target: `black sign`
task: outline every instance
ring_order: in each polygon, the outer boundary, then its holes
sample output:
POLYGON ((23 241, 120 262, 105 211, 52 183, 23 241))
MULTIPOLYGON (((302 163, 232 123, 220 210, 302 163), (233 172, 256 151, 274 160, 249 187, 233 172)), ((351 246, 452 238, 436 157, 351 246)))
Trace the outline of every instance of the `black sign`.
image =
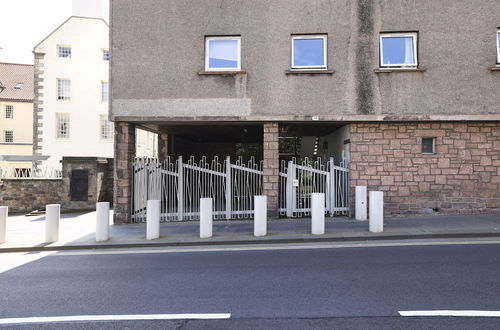
POLYGON ((71 201, 88 201, 88 170, 72 170, 71 174, 70 185, 70 193, 71 201))

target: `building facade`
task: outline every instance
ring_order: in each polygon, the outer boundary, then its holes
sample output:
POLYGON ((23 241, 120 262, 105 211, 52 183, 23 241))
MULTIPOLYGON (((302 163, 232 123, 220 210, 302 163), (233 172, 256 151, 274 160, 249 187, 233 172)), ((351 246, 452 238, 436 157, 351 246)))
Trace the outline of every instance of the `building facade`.
POLYGON ((31 170, 32 164, 31 158, 32 154, 32 136, 33 114, 33 65, 16 64, 8 63, 0 63, 0 170, 8 173, 2 173, 5 175, 18 177, 23 176, 28 176, 31 170))
POLYGON ((129 0, 111 2, 112 85, 110 115, 115 124, 115 222, 130 222, 132 184, 131 169, 135 151, 135 127, 143 127, 159 133, 159 157, 196 156, 236 156, 249 150, 264 162, 263 193, 268 195, 268 209, 277 213, 279 199, 279 162, 294 157, 324 157, 349 162, 349 191, 358 185, 385 192, 385 209, 388 214, 474 212, 500 208, 500 70, 499 1, 483 0, 480 6, 466 0, 423 1, 323 0, 150 1, 146 3, 129 0))
POLYGON ((42 41, 34 48, 35 64, 35 102, 33 136, 34 134, 33 153, 38 156, 50 156, 38 166, 53 169, 61 169, 61 157, 99 157, 110 158, 113 154, 113 125, 108 119, 109 57, 109 26, 102 18, 72 16, 42 41))

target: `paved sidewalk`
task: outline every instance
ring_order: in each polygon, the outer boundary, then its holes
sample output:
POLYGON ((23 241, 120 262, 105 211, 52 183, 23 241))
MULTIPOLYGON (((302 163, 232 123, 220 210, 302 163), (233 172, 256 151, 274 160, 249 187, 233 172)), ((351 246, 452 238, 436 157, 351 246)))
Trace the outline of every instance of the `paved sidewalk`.
POLYGON ((386 219, 384 233, 374 234, 368 232, 368 222, 360 222, 344 217, 326 218, 326 234, 317 236, 310 234, 310 218, 272 220, 268 221, 268 236, 259 238, 253 237, 253 220, 214 221, 214 237, 209 239, 199 239, 199 222, 185 222, 163 223, 161 227, 161 238, 150 242, 145 239, 146 227, 144 223, 110 227, 110 241, 95 243, 95 212, 74 214, 62 214, 60 224, 60 241, 50 244, 44 244, 45 226, 45 216, 28 217, 20 215, 10 216, 7 225, 7 242, 0 245, 0 252, 33 251, 70 249, 117 248, 147 246, 182 246, 238 244, 290 243, 313 242, 382 240, 467 237, 500 237, 500 213, 465 215, 453 215, 421 216, 404 218, 386 219))

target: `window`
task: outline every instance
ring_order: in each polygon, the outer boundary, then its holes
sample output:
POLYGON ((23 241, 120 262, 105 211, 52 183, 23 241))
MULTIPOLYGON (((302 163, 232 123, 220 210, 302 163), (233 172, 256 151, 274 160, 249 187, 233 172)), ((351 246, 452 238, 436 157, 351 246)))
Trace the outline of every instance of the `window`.
POLYGON ((113 138, 113 132, 114 128, 113 123, 108 120, 108 116, 106 115, 101 115, 100 118, 100 138, 104 140, 109 140, 113 138))
POLYGON ((15 87, 13 88, 18 89, 22 89, 24 85, 24 83, 16 83, 15 87))
POLYGON ((61 58, 71 58, 71 47, 69 46, 58 46, 58 57, 61 58))
POLYGON ((14 142, 13 135, 13 131, 11 130, 7 130, 5 131, 4 132, 4 141, 7 143, 12 143, 14 142))
POLYGON ((206 37, 206 47, 205 70, 208 71, 241 71, 241 37, 206 37))
POLYGON ((327 35, 296 35, 292 37, 292 69, 327 69, 327 35))
POLYGON ((5 108, 5 118, 8 119, 13 119, 13 113, 14 109, 13 105, 6 105, 5 108))
POLYGON ((435 154, 435 138, 431 137, 425 137, 423 138, 422 139, 422 153, 425 154, 435 154))
POLYGON ((417 33, 391 34, 386 33, 380 35, 380 63, 381 67, 402 68, 406 68, 410 67, 414 68, 418 66, 417 55, 417 33))
POLYGON ((105 61, 109 61, 110 59, 110 53, 108 49, 103 49, 102 52, 103 56, 103 60, 105 61))
POLYGON ((101 84, 101 101, 106 102, 108 101, 109 91, 109 83, 104 81, 102 81, 101 84))
POLYGON ((68 139, 70 136, 70 115, 67 113, 56 113, 56 137, 62 139, 68 139))
POLYGON ((71 82, 70 80, 62 79, 57 79, 57 96, 58 100, 70 100, 70 96, 71 82))
POLYGON ((497 64, 499 64, 500 66, 500 29, 498 30, 497 31, 497 39, 496 37, 497 45, 497 64))

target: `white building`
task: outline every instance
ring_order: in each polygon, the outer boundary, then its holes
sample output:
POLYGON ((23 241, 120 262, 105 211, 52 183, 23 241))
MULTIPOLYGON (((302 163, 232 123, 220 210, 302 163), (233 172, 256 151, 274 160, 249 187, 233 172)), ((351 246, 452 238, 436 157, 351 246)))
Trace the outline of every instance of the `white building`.
POLYGON ((60 168, 62 156, 78 156, 113 157, 113 124, 108 121, 108 83, 110 54, 109 53, 109 26, 103 18, 72 16, 42 41, 34 47, 35 61, 35 93, 34 140, 33 147, 35 155, 50 156, 41 166, 49 168, 60 168))

